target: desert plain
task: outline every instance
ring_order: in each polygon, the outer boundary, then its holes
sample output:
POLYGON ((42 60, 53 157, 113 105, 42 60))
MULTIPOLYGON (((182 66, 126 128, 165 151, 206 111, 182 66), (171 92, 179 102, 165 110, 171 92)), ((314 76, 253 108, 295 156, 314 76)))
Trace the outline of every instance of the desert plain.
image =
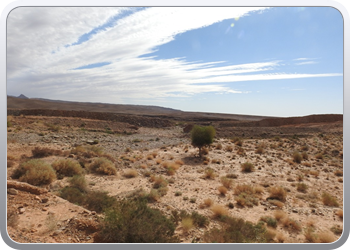
POLYGON ((336 241, 342 234, 343 222, 343 115, 312 115, 304 117, 283 118, 201 113, 189 113, 140 107, 122 113, 123 107, 118 107, 118 112, 113 112, 112 105, 105 113, 102 106, 86 104, 85 108, 54 102, 40 106, 18 105, 26 100, 8 97, 7 156, 7 227, 9 238, 18 243, 91 243, 98 242, 101 226, 106 215, 104 210, 70 197, 64 190, 74 185, 73 177, 60 172, 59 162, 68 161, 77 163, 82 169, 81 175, 85 183, 84 194, 103 194, 116 200, 126 200, 144 196, 148 207, 159 210, 174 226, 173 235, 178 243, 193 243, 224 242, 223 238, 215 235, 214 228, 219 230, 225 227, 225 217, 241 219, 264 230, 263 242, 276 243, 328 243, 336 241), (55 175, 49 183, 32 184, 17 173, 19 168, 30 160, 39 160, 55 168, 55 175), (204 153, 200 158, 198 148, 191 145, 191 129, 193 125, 214 126, 216 133, 213 143, 203 149, 204 153), (113 170, 97 172, 92 166, 101 158, 113 165, 113 170))

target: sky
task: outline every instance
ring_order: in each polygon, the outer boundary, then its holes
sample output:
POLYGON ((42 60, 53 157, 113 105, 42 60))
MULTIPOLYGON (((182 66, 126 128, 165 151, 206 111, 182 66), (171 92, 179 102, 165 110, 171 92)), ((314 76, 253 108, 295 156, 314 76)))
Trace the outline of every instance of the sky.
POLYGON ((191 111, 272 116, 284 117, 317 114, 343 114, 343 18, 339 11, 331 7, 274 7, 270 8, 234 7, 159 7, 144 8, 88 7, 19 7, 10 12, 7 19, 7 94, 15 96, 23 94, 31 98, 44 98, 58 100, 123 104, 152 105, 191 111))

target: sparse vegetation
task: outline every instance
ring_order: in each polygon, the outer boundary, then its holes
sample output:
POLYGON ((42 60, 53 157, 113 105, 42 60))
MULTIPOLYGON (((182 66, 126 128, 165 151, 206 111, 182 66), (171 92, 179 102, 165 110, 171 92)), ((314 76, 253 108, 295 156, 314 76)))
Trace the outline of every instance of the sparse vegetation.
POLYGON ((322 196, 322 200, 323 204, 327 206, 338 207, 339 205, 339 204, 336 198, 328 193, 327 192, 323 192, 322 196))
POLYGON ((69 159, 61 159, 52 163, 52 166, 58 175, 64 176, 68 176, 70 177, 74 175, 80 175, 84 173, 84 171, 80 164, 77 161, 69 159))
POLYGON ((100 174, 109 175, 115 175, 117 172, 117 170, 115 166, 111 161, 106 158, 102 157, 98 157, 100 158, 95 158, 94 160, 89 166, 90 171, 100 174))
POLYGON ((26 182, 30 184, 39 186, 42 185, 49 184, 52 182, 56 179, 56 174, 54 170, 51 166, 51 165, 42 160, 38 159, 33 159, 28 161, 21 164, 14 172, 12 176, 12 178, 17 179, 20 181, 26 182))
POLYGON ((241 165, 242 172, 246 172, 247 173, 252 172, 256 169, 255 168, 253 164, 249 162, 246 162, 242 164, 241 165))

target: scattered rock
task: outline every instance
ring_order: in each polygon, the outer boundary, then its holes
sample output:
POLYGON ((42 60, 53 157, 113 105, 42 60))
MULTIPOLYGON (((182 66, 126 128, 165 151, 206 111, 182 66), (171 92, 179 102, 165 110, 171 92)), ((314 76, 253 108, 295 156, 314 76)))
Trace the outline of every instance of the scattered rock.
POLYGON ((13 188, 9 188, 8 190, 7 188, 7 193, 11 195, 17 195, 18 193, 18 191, 17 190, 13 188))

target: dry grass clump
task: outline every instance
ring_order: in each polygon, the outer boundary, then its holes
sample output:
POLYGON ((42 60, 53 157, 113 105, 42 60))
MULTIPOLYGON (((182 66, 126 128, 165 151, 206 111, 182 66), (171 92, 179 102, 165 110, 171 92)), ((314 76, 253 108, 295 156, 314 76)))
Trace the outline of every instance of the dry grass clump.
POLYGON ((245 152, 244 148, 240 147, 239 146, 236 152, 238 155, 244 155, 245 153, 245 152))
POLYGON ((242 172, 246 172, 247 173, 252 172, 256 169, 255 168, 253 164, 249 162, 246 162, 242 164, 241 165, 242 172))
POLYGON ((18 177, 19 181, 21 181, 26 182, 33 185, 38 185, 36 186, 42 185, 49 184, 56 179, 56 174, 54 170, 51 165, 41 160, 37 159, 33 159, 28 161, 21 164, 14 172, 12 176, 12 178, 17 179, 18 177))
POLYGON ((7 226, 9 226, 15 229, 18 227, 19 221, 19 216, 15 210, 8 210, 7 213, 7 226))
POLYGON ((324 205, 329 206, 335 207, 339 207, 339 204, 336 198, 336 197, 333 196, 326 192, 323 192, 322 197, 322 201, 324 205))
POLYGON ((220 164, 221 162, 221 160, 219 159, 212 159, 211 163, 212 162, 214 164, 220 164))
POLYGON ((333 233, 337 235, 341 235, 343 231, 343 228, 339 225, 335 225, 330 228, 330 229, 333 233))
POLYGON ((186 233, 194 227, 193 220, 191 217, 186 217, 182 219, 181 224, 182 228, 184 233, 186 233))
POLYGON ((159 201, 160 197, 160 193, 159 195, 158 190, 154 189, 151 189, 149 194, 146 195, 146 197, 149 203, 150 202, 155 202, 159 201))
POLYGON ((226 208, 220 205, 216 204, 217 205, 213 205, 211 206, 211 210, 213 213, 213 217, 216 218, 221 218, 223 216, 227 216, 229 212, 228 211, 226 208))
POLYGON ((32 154, 34 158, 42 158, 54 155, 63 155, 63 152, 61 150, 57 150, 49 148, 36 147, 32 150, 32 154))
POLYGON ((142 164, 141 163, 140 168, 145 169, 147 168, 147 165, 146 164, 142 164))
POLYGON ((282 208, 284 205, 284 203, 278 200, 268 200, 270 204, 271 203, 273 205, 278 206, 276 207, 282 208))
POLYGON ((162 163, 162 159, 156 159, 156 164, 158 165, 162 163))
POLYGON ((243 143, 243 140, 237 137, 234 138, 230 141, 232 142, 236 145, 240 147, 242 147, 243 143))
POLYGON ((225 151, 230 152, 234 151, 233 150, 233 147, 229 145, 225 147, 225 151))
POLYGON ((331 243, 335 241, 336 239, 332 233, 330 232, 321 232, 318 234, 317 241, 319 243, 331 243))
POLYGON ((232 173, 228 173, 227 175, 226 173, 226 178, 235 179, 239 178, 238 177, 237 174, 232 173))
POLYGON ((203 178, 208 179, 215 179, 216 175, 214 171, 214 169, 213 169, 209 167, 205 169, 203 178))
POLYGON ((315 231, 313 227, 308 226, 305 230, 304 233, 304 235, 306 242, 312 243, 316 243, 317 242, 317 238, 318 236, 313 232, 315 231))
POLYGON ((339 218, 343 219, 343 210, 338 210, 337 212, 336 210, 336 214, 339 218))
POLYGON ((156 177, 151 177, 151 181, 153 181, 154 185, 153 183, 153 188, 158 189, 162 187, 167 187, 168 183, 164 178, 163 176, 158 176, 156 177))
POLYGON ((307 162, 303 162, 302 165, 307 167, 311 167, 313 165, 311 163, 307 162))
POLYGON ((324 157, 322 153, 319 153, 315 155, 315 158, 318 159, 323 159, 323 157, 324 157))
POLYGON ((155 157, 151 154, 149 155, 147 155, 146 158, 148 160, 153 160, 154 158, 155 157))
POLYGON ((319 175, 319 171, 315 170, 311 170, 310 169, 309 174, 314 176, 316 179, 319 175))
POLYGON ((138 174, 137 170, 133 169, 126 169, 124 172, 124 177, 129 178, 133 178, 137 176, 138 174))
POLYGON ((276 187, 271 187, 269 188, 270 196, 269 195, 268 199, 276 199, 280 201, 285 202, 286 200, 287 192, 283 187, 279 186, 274 186, 276 187))
POLYGON ((343 171, 341 170, 336 170, 334 173, 335 175, 341 177, 339 176, 343 176, 343 171))
POLYGON ((99 158, 95 158, 91 164, 89 166, 89 170, 96 173, 100 174, 109 175, 116 175, 117 171, 116 167, 115 166, 111 161, 106 158, 102 157, 97 157, 99 158))
POLYGON ((207 208, 212 206, 213 204, 213 200, 209 198, 208 198, 204 200, 203 203, 202 203, 198 206, 201 208, 207 208))
POLYGON ((302 155, 298 152, 294 152, 293 155, 293 161, 296 163, 301 163, 302 159, 303 159, 302 155))
MULTIPOLYGON (((236 195, 235 200, 239 206, 246 206, 251 207, 255 205, 258 205, 258 193, 255 187, 252 186, 247 184, 243 184, 241 185, 237 185, 234 190, 234 194, 236 195)), ((257 189, 260 190, 260 189, 261 188, 257 189)))
POLYGON ((260 154, 266 153, 265 152, 266 144, 264 143, 259 143, 256 150, 255 149, 255 153, 260 154))
POLYGON ((228 189, 231 189, 233 182, 233 180, 229 178, 225 177, 221 177, 220 181, 222 185, 228 189))
POLYGON ((156 158, 158 154, 157 152, 153 152, 150 154, 154 157, 152 158, 156 158))
POLYGON ((215 149, 220 150, 222 149, 222 144, 218 143, 217 145, 216 143, 215 149))
POLYGON ((202 155, 208 155, 209 153, 209 149, 204 147, 203 147, 201 151, 202 155))
POLYGON ((226 194, 228 190, 225 186, 220 186, 218 187, 218 191, 219 191, 221 195, 226 195, 226 194))
POLYGON ((181 166, 185 164, 184 163, 182 160, 176 160, 175 163, 176 164, 181 166))
POLYGON ((274 213, 274 217, 275 217, 277 221, 280 221, 284 218, 288 216, 287 213, 281 210, 276 210, 274 213))
POLYGON ((10 168, 14 166, 15 164, 15 162, 11 160, 7 160, 7 168, 10 168))
POLYGON ((52 166, 58 175, 67 176, 80 175, 84 173, 84 171, 80 164, 77 161, 69 159, 62 159, 52 163, 52 166))
POLYGON ((302 192, 306 192, 308 187, 305 183, 297 183, 297 191, 302 192))
POLYGON ((287 217, 282 218, 280 221, 283 227, 289 230, 294 231, 300 232, 302 229, 302 228, 299 222, 298 223, 295 219, 291 219, 291 218, 287 216, 287 217))

